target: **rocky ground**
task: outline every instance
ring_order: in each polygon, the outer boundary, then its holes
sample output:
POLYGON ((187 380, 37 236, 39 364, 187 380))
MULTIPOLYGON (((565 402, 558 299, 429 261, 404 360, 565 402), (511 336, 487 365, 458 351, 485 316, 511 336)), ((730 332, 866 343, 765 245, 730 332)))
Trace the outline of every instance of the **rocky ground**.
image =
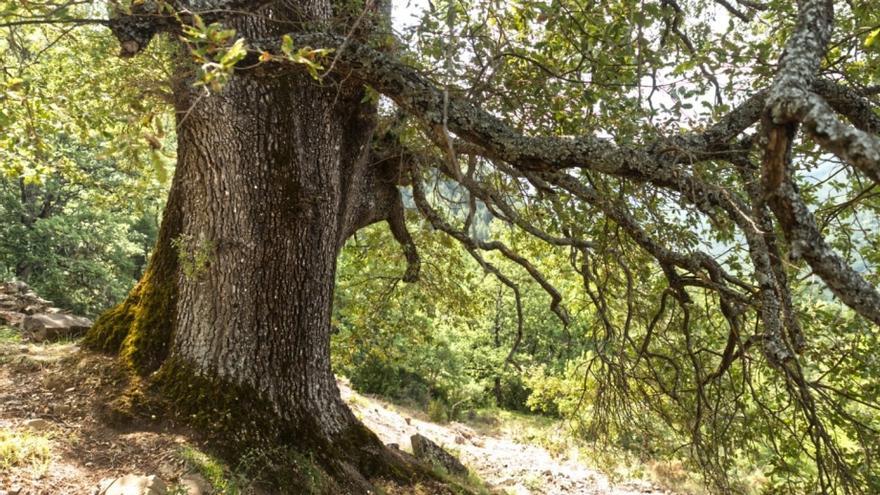
MULTIPOLYGON (((139 495, 229 493, 259 493, 255 487, 237 474, 239 467, 225 465, 202 452, 197 437, 185 428, 149 417, 122 417, 113 403, 128 386, 128 378, 115 367, 112 358, 81 351, 72 338, 83 322, 72 316, 58 320, 44 318, 24 331, 24 323, 40 315, 65 315, 21 285, 1 284, 0 289, 0 495, 85 494, 116 495, 139 495)), ((419 435, 418 450, 435 449, 435 442, 486 483, 492 493, 523 494, 597 494, 624 495, 669 493, 644 482, 632 481, 616 484, 578 458, 576 448, 559 457, 497 425, 452 423, 443 425, 430 422, 422 413, 353 392, 344 379, 339 381, 341 392, 358 417, 387 443, 412 452, 412 436, 419 435)), ((463 469, 454 459, 449 461, 450 471, 463 469)))
MULTIPOLYGON (((0 495, 90 494, 99 492, 98 487, 130 473, 157 474, 172 483, 190 483, 193 472, 180 456, 181 448, 189 443, 185 430, 178 433, 164 425, 160 429, 146 423, 135 429, 113 427, 114 420, 107 412, 107 406, 126 380, 115 371, 111 358, 89 354, 83 359, 76 344, 31 344, 8 342, 0 344, 0 495)), ((105 495, 119 492, 105 489, 105 495)), ((115 484, 121 489, 123 480, 115 484)))
MULTIPOLYGON (((200 453, 197 440, 186 429, 163 423, 137 420, 137 428, 113 426, 132 423, 124 418, 114 418, 113 409, 108 406, 124 385, 125 379, 112 364, 111 358, 80 351, 76 343, 34 344, 11 338, 0 339, 0 495, 85 494, 125 494, 121 487, 162 484, 168 493, 218 493, 211 484, 228 484, 227 492, 234 492, 227 473, 210 480, 205 478, 205 463, 194 462, 192 452, 200 453), (4 451, 10 443, 20 445, 31 443, 31 458, 17 465, 8 465, 4 451)), ((457 423, 442 425, 428 422, 415 411, 407 411, 378 399, 356 394, 343 379, 340 384, 342 393, 357 415, 387 443, 395 443, 410 451, 410 437, 417 433, 433 440, 458 458, 497 493, 520 494, 597 494, 622 495, 670 493, 636 481, 613 485, 599 472, 574 458, 558 459, 541 447, 519 442, 504 433, 482 433, 479 428, 457 423)), ((157 489, 149 494, 163 493, 157 489)))
POLYGON ((611 483, 607 477, 578 459, 577 451, 573 449, 563 457, 553 455, 542 447, 517 441, 512 435, 496 425, 483 434, 481 425, 471 426, 459 423, 437 424, 417 417, 423 416, 420 412, 408 410, 376 398, 359 395, 350 388, 345 380, 339 380, 341 392, 358 417, 385 442, 399 445, 406 450, 412 435, 419 434, 431 439, 456 456, 490 486, 510 495, 566 494, 589 495, 657 495, 673 493, 643 481, 631 480, 617 484, 611 483))
POLYGON ((53 306, 51 302, 40 297, 23 282, 0 283, 0 325, 5 325, 19 329, 28 340, 34 342, 54 341, 75 338, 83 334, 92 324, 91 320, 85 317, 73 315, 62 309, 53 306))

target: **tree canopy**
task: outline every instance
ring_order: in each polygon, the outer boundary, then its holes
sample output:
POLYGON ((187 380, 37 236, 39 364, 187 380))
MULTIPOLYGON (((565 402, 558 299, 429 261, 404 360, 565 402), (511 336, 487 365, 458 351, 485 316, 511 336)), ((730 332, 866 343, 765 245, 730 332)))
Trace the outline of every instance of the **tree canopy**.
MULTIPOLYGON (((197 66, 196 82, 206 94, 221 94, 229 80, 246 71, 302 71, 327 88, 356 80, 380 106, 383 118, 372 140, 376 160, 398 162, 408 218, 421 259, 420 282, 400 284, 406 259, 385 231, 371 228, 355 236, 342 254, 334 314, 337 369, 360 368, 364 387, 382 389, 398 382, 433 390, 451 409, 490 394, 507 407, 528 407, 573 419, 581 436, 660 457, 683 457, 719 492, 747 491, 741 479, 760 471, 766 492, 872 493, 880 489, 880 471, 874 461, 880 441, 880 315, 877 182, 880 178, 880 11, 872 1, 632 0, 441 0, 427 3, 416 24, 401 30, 388 23, 362 30, 384 3, 374 0, 335 1, 337 22, 294 25, 277 39, 244 39, 225 23, 236 16, 259 16, 274 2, 238 0, 87 2, 44 1, 1 2, 0 149, 2 160, 0 271, 39 270, 47 280, 66 268, 48 263, 78 256, 107 261, 115 284, 135 280, 138 244, 156 239, 150 225, 174 161, 174 128, 167 96, 181 52, 197 66), (48 255, 23 247, 32 230, 90 237, 58 240, 48 255), (97 254, 73 255, 107 236, 119 241, 97 254)), ((73 301, 97 311, 111 301, 89 294, 73 301)))

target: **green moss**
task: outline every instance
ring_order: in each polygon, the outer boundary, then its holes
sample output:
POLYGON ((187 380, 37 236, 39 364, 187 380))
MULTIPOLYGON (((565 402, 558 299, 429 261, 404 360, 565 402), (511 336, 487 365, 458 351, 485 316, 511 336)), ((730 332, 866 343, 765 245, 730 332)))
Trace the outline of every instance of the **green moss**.
POLYGON ((247 385, 237 384, 221 378, 206 375, 187 363, 172 357, 165 362, 159 371, 151 379, 152 390, 173 405, 175 413, 191 425, 209 434, 224 447, 233 452, 239 452, 247 448, 271 449, 284 444, 293 443, 313 449, 319 446, 315 440, 305 437, 302 432, 319 431, 318 425, 294 425, 278 416, 273 405, 261 397, 258 391, 247 385))
POLYGON ((246 482, 239 474, 232 471, 224 461, 203 451, 188 445, 184 445, 178 453, 178 457, 185 462, 186 466, 191 470, 195 470, 205 478, 212 486, 216 493, 228 495, 236 495, 242 492, 246 482))
POLYGON ((172 273, 162 277, 145 277, 143 291, 139 298, 139 304, 135 307, 130 330, 120 349, 120 358, 141 373, 145 373, 158 369, 167 356, 171 341, 176 311, 177 287, 172 273))
POLYGON ((175 263, 165 264, 156 263, 151 265, 142 279, 129 295, 125 301, 101 315, 84 339, 84 346, 104 352, 119 354, 122 362, 138 373, 145 375, 157 369, 167 356, 174 324, 177 291, 175 279, 175 263))
POLYGON ((233 452, 250 447, 273 448, 283 436, 282 424, 270 403, 260 398, 256 390, 244 385, 234 384, 219 378, 206 376, 190 365, 174 358, 169 358, 151 380, 152 390, 173 405, 174 412, 191 425, 207 433, 221 443, 223 447, 233 452))
POLYGON ((238 466, 232 472, 227 468, 220 469, 218 463, 202 463, 200 470, 208 480, 222 482, 221 477, 238 481, 238 487, 230 485, 222 493, 235 493, 245 478, 255 483, 271 485, 273 493, 310 494, 339 493, 339 487, 318 459, 320 455, 315 442, 308 434, 319 430, 308 428, 294 428, 290 422, 278 416, 270 403, 262 399, 254 389, 225 380, 205 376, 187 364, 172 358, 165 362, 160 370, 151 379, 151 391, 173 406, 173 410, 179 419, 207 434, 210 445, 215 448, 220 458, 228 459, 238 466))
POLYGON ((19 332, 13 328, 6 326, 0 324, 0 344, 17 344, 21 342, 21 336, 19 332))
POLYGON ((177 251, 178 263, 184 275, 188 279, 195 279, 204 274, 215 257, 216 246, 213 241, 201 238, 195 238, 193 235, 181 234, 179 236, 171 240, 171 244, 177 251))
POLYGON ((140 286, 134 288, 125 301, 104 312, 94 323, 83 340, 83 345, 92 349, 109 353, 117 353, 129 332, 134 315, 133 308, 140 286))
POLYGON ((302 453, 289 446, 266 450, 249 450, 240 461, 236 472, 247 473, 249 477, 256 475, 258 484, 261 478, 265 480, 271 480, 271 484, 275 490, 286 493, 331 495, 344 492, 311 453, 302 453))
POLYGON ((176 455, 184 461, 188 469, 198 472, 212 485, 215 493, 227 495, 237 495, 250 492, 255 486, 272 485, 273 492, 305 494, 323 494, 338 493, 338 486, 315 461, 313 456, 282 447, 267 450, 251 448, 238 458, 234 468, 224 460, 206 451, 185 444, 176 455))
POLYGON ((241 464, 258 466, 263 471, 260 477, 271 480, 272 486, 284 493, 341 493, 339 483, 344 484, 352 480, 353 473, 360 473, 366 477, 379 476, 405 483, 434 477, 428 468, 391 454, 371 431, 359 423, 353 423, 349 429, 331 439, 322 437, 320 425, 308 418, 296 423, 277 414, 275 407, 252 388, 200 373, 191 366, 171 357, 151 379, 151 392, 171 404, 179 419, 209 435, 208 441, 224 459, 238 459, 241 464), (244 461, 241 452, 247 452, 251 460, 244 461))

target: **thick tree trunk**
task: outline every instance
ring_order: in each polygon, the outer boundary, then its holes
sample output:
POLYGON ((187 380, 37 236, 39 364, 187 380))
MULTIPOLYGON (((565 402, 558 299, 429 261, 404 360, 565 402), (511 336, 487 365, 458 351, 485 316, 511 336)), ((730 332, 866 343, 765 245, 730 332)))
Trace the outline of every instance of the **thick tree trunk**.
MULTIPOLYGON (((188 78, 181 78, 175 89, 178 123, 178 164, 157 248, 143 279, 125 302, 99 319, 86 342, 106 351, 120 351, 128 364, 143 375, 158 370, 153 379, 182 413, 220 434, 236 447, 248 444, 284 445, 315 455, 325 470, 352 491, 367 486, 362 476, 408 477, 414 467, 387 449, 353 415, 341 399, 330 364, 330 324, 337 256, 346 238, 358 228, 384 218, 375 214, 377 204, 398 204, 399 192, 382 180, 382 198, 370 197, 377 179, 370 168, 369 151, 376 118, 376 104, 364 103, 362 85, 321 83, 304 74, 248 71, 234 76, 220 94, 207 96, 188 78)), ((289 24, 275 24, 265 16, 251 16, 232 22, 241 35, 254 40, 279 35, 280 26, 289 30, 289 24)), ((324 2, 306 2, 298 7, 314 19, 330 14, 318 8, 324 2)))
POLYGON ((329 332, 336 259, 340 243, 340 207, 343 202, 342 171, 355 159, 351 152, 366 145, 362 134, 347 127, 361 107, 339 88, 321 86, 301 75, 272 76, 244 75, 234 78, 219 96, 200 99, 187 83, 179 89, 180 111, 190 113, 179 129, 179 163, 185 215, 177 247, 185 268, 179 280, 178 318, 172 348, 174 357, 233 382, 245 383, 278 408, 277 412, 295 422, 313 421, 328 436, 338 435, 354 423, 350 413, 341 404, 329 361, 329 332))

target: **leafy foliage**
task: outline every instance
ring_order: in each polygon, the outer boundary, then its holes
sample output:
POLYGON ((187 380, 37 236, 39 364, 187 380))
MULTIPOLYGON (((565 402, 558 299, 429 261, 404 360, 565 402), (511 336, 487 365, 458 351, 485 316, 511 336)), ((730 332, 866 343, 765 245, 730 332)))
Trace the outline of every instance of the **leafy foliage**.
MULTIPOLYGON (((8 62, 0 76, 0 177, 0 279, 18 278, 33 285, 40 294, 67 308, 93 316, 122 298, 140 275, 155 238, 171 160, 167 108, 159 103, 166 93, 162 83, 167 63, 141 67, 123 63, 114 56, 118 48, 100 28, 35 23, 9 30, 0 42, 0 57, 8 62)), ((34 3, 1 2, 0 20, 39 16, 52 6, 34 3)), ((77 6, 53 13, 61 20, 107 14, 99 7, 77 6)))
MULTIPOLYGON (((640 456, 673 460, 702 473, 711 490, 721 493, 879 492, 880 474, 875 461, 880 443, 878 329, 836 300, 786 239, 778 220, 764 224, 756 144, 762 137, 751 123, 736 136, 740 163, 716 156, 685 161, 678 174, 720 189, 737 204, 755 208, 746 214, 764 242, 773 244, 774 274, 756 268, 746 229, 728 212, 692 198, 693 191, 625 174, 602 173, 586 165, 563 174, 581 189, 557 187, 480 150, 455 156, 433 150, 432 136, 410 121, 401 126, 401 143, 434 169, 411 174, 428 193, 420 206, 416 185, 408 196, 410 213, 434 210, 436 219, 412 221, 423 260, 422 281, 409 287, 400 282, 404 258, 382 225, 365 229, 349 242, 339 260, 333 363, 358 389, 416 403, 440 419, 459 419, 478 407, 496 406, 567 418, 580 437, 640 456), (760 351, 765 336, 761 285, 769 276, 782 281, 793 302, 789 328, 800 327, 809 345, 785 371, 760 351), (722 284, 701 266, 668 267, 644 242, 691 259, 704 252, 727 276, 722 284), (510 249, 478 248, 479 242, 497 241, 510 249), (525 226, 544 235, 550 243, 524 231, 525 226), (551 310, 554 290, 562 302, 551 310)), ((450 98, 468 98, 524 135, 550 138, 588 136, 657 156, 691 153, 675 140, 702 131, 775 80, 783 47, 795 31, 796 2, 642 1, 543 1, 437 0, 401 38, 411 49, 398 56, 427 76, 450 98)), ((158 42, 140 63, 122 64, 111 57, 112 41, 89 24, 71 32, 62 24, 8 27, 0 52, 13 62, 0 76, 0 171, 0 272, 29 280, 49 297, 92 313, 119 299, 138 274, 153 238, 173 135, 161 98, 167 94, 165 45, 158 42)), ((804 138, 793 143, 792 180, 830 247, 872 284, 878 283, 880 197, 861 172, 804 138)), ((836 2, 835 30, 821 64, 821 76, 863 95, 876 117, 880 71, 880 12, 871 1, 836 2)), ((193 81, 219 93, 247 56, 248 45, 229 27, 195 18, 181 33, 199 69, 193 81)), ((342 47, 299 47, 285 34, 277 52, 260 51, 259 64, 290 61, 328 85, 323 58, 339 54, 342 47)), ((45 4, 0 1, 0 19, 38 18, 49 14, 45 4)), ((106 14, 98 7, 79 7, 52 14, 58 19, 106 14)), ((208 250, 182 249, 193 269, 209 261, 208 250)), ((375 44, 390 51, 387 32, 375 44)))

